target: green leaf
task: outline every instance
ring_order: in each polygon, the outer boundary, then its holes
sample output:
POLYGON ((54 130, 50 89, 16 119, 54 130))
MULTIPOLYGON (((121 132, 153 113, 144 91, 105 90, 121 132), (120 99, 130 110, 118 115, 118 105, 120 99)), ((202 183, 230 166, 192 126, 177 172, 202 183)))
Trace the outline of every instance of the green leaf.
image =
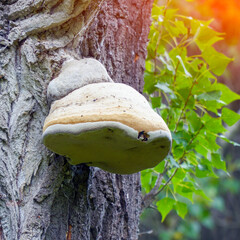
POLYGON ((174 23, 167 21, 164 22, 164 27, 165 27, 167 32, 169 33, 171 37, 178 37, 181 33, 180 29, 177 27, 176 26, 174 23))
POLYGON ((182 182, 178 184, 182 187, 182 192, 186 193, 193 192, 194 192, 195 189, 193 183, 191 182, 186 182, 182 181, 182 182))
POLYGON ((146 193, 150 191, 151 184, 152 180, 152 173, 151 169, 150 171, 148 170, 144 170, 146 171, 142 171, 141 174, 141 183, 144 190, 145 188, 146 193))
MULTIPOLYGON (((202 76, 198 78, 196 83, 193 88, 192 93, 192 94, 199 95, 203 93, 204 93, 208 92, 211 87, 211 82, 209 78, 205 76, 202 76)), ((207 72, 209 72, 208 69, 207 72)))
POLYGON ((145 65, 145 70, 149 72, 152 72, 153 70, 153 65, 151 61, 150 60, 146 60, 145 65))
POLYGON ((181 57, 182 56, 177 55, 176 58, 178 59, 184 70, 185 75, 188 77, 192 78, 192 76, 187 70, 181 57))
POLYGON ((179 180, 177 181, 182 180, 185 178, 187 172, 185 172, 187 171, 181 168, 178 168, 178 170, 174 176, 174 178, 177 178, 179 180))
POLYGON ((226 165, 225 160, 224 162, 221 158, 221 155, 217 153, 212 153, 211 156, 211 160, 213 164, 214 167, 218 169, 222 169, 222 170, 226 171, 226 165))
POLYGON ((196 166, 198 165, 197 156, 196 158, 196 153, 192 151, 188 151, 188 152, 185 157, 186 157, 186 159, 191 165, 196 166))
POLYGON ((237 113, 227 108, 223 108, 222 111, 222 119, 228 126, 232 126, 233 125, 240 120, 240 115, 237 113))
POLYGON ((184 146, 187 146, 189 142, 191 139, 191 135, 186 131, 179 131, 175 133, 172 133, 172 138, 173 136, 174 142, 175 140, 177 144, 180 144, 184 146))
POLYGON ((220 138, 225 141, 233 145, 233 146, 240 147, 240 143, 235 142, 230 140, 223 135, 219 135, 219 139, 220 138))
POLYGON ((233 59, 231 59, 227 57, 223 54, 216 51, 214 48, 210 46, 211 47, 206 47, 203 52, 202 55, 204 59, 209 65, 211 71, 218 76, 222 75, 225 70, 227 66, 233 59))
POLYGON ((164 6, 159 6, 155 4, 154 3, 152 10, 152 17, 156 16, 158 19, 159 15, 162 15, 163 14, 164 6))
POLYGON ((198 142, 195 147, 195 151, 205 157, 209 156, 208 155, 209 150, 200 142, 198 142))
POLYGON ((156 89, 155 85, 157 82, 157 80, 154 74, 150 72, 145 72, 144 75, 144 83, 145 81, 144 88, 144 92, 148 93, 149 94, 153 93, 156 89))
POLYGON ((200 25, 196 34, 195 39, 196 44, 197 44, 201 51, 203 51, 208 47, 212 46, 215 43, 223 39, 224 38, 220 37, 220 33, 219 33, 215 31, 209 27, 208 26, 200 25))
POLYGON ((211 200, 204 192, 203 190, 199 189, 198 188, 195 192, 195 194, 200 196, 209 201, 211 200))
POLYGON ((184 218, 188 211, 187 204, 182 202, 177 201, 176 204, 176 209, 177 213, 180 217, 184 219, 184 218))
POLYGON ((186 118, 187 118, 186 120, 188 121, 190 128, 193 132, 196 132, 201 128, 202 124, 201 119, 196 112, 190 109, 186 114, 186 118))
POLYGON ((206 114, 205 114, 203 118, 202 119, 205 123, 205 128, 208 128, 206 129, 213 133, 222 133, 226 131, 227 130, 223 127, 221 118, 215 118, 210 116, 206 114))
POLYGON ((165 161, 163 161, 159 163, 154 169, 155 171, 159 173, 163 173, 163 172, 165 168, 165 161))
POLYGON ((240 95, 239 95, 236 93, 230 90, 226 85, 219 83, 217 84, 216 84, 215 88, 216 90, 220 90, 222 93, 220 100, 221 100, 227 104, 228 104, 236 100, 240 100, 240 95))
POLYGON ((151 98, 152 108, 159 108, 161 105, 162 98, 160 97, 151 97, 150 100, 151 98))
POLYGON ((176 88, 177 90, 182 89, 189 89, 189 91, 193 83, 193 79, 191 78, 186 78, 185 74, 180 73, 182 72, 177 72, 179 73, 176 76, 176 88))
POLYGON ((215 91, 212 91, 203 93, 197 96, 197 99, 199 100, 203 99, 202 100, 208 101, 219 100, 221 96, 222 92, 221 94, 221 91, 217 91, 219 90, 215 91))
POLYGON ((196 168, 196 175, 198 178, 211 177, 217 177, 215 173, 214 173, 212 168, 211 165, 199 164, 196 168))
POLYGON ((161 213, 162 217, 162 223, 166 217, 171 210, 172 210, 175 203, 175 200, 171 198, 167 197, 165 198, 164 198, 157 202, 157 208, 160 213, 161 213))
POLYGON ((168 8, 166 11, 166 13, 165 17, 168 21, 169 20, 175 17, 176 13, 177 13, 178 9, 172 9, 168 8))
POLYGON ((172 166, 179 168, 180 166, 179 165, 171 155, 170 154, 169 158, 172 166))
POLYGON ((174 142, 173 143, 173 149, 172 147, 173 157, 176 159, 180 159, 183 155, 185 148, 183 145, 179 145, 174 142))
POLYGON ((185 26, 183 21, 178 21, 180 20, 174 22, 174 23, 178 30, 179 30, 180 34, 186 35, 188 31, 188 30, 185 26))
POLYGON ((167 83, 158 83, 154 86, 157 88, 161 90, 166 93, 172 93, 172 91, 169 87, 169 84, 167 83))
POLYGON ((189 199, 192 203, 193 201, 193 197, 194 187, 192 183, 191 182, 179 181, 180 180, 174 177, 172 180, 173 185, 174 189, 174 192, 179 194, 184 197, 189 199))
MULTIPOLYGON (((211 134, 210 132, 206 132, 206 134, 203 133, 205 132, 201 132, 201 134, 198 134, 198 136, 196 138, 198 142, 198 144, 196 147, 196 141, 195 143, 194 141, 195 145, 196 152, 199 148, 199 146, 203 146, 206 151, 208 152, 217 151, 220 147, 216 142, 217 135, 215 134, 211 134)), ((200 152, 203 156, 207 157, 207 153, 206 156, 204 153, 204 155, 200 152)))

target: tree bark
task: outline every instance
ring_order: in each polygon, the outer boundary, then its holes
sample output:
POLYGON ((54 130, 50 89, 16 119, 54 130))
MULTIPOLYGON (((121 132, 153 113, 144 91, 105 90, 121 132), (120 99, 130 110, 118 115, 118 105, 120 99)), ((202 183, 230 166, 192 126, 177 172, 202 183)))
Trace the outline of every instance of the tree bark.
POLYGON ((52 153, 45 148, 41 141, 42 127, 49 110, 46 95, 46 90, 50 80, 57 76, 64 61, 70 58, 79 59, 85 57, 94 57, 103 64, 114 81, 126 83, 141 92, 143 84, 143 77, 147 38, 149 30, 152 0, 51 0, 0 0, 0 160, 0 240, 57 239, 138 239, 138 230, 139 216, 141 209, 141 197, 140 174, 126 175, 111 174, 96 168, 89 168, 84 165, 70 166, 64 157, 52 153))

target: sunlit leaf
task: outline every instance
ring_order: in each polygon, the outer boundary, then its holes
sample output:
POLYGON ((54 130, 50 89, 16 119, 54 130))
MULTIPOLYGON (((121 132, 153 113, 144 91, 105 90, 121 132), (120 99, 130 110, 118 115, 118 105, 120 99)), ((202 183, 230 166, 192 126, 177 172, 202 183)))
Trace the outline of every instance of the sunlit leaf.
POLYGON ((224 38, 220 36, 221 34, 215 31, 209 27, 208 26, 200 25, 198 29, 198 33, 196 34, 195 41, 198 46, 199 47, 201 51, 203 51, 208 47, 212 46, 215 43, 223 39, 224 38))
POLYGON ((155 171, 159 173, 163 173, 163 172, 165 168, 165 161, 163 161, 159 163, 154 169, 155 171))
POLYGON ((216 90, 220 90, 222 93, 221 97, 220 99, 227 104, 228 104, 236 100, 240 100, 240 95, 230 90, 226 85, 219 83, 216 86, 216 90))
POLYGON ((179 216, 184 219, 184 218, 188 211, 187 206, 187 204, 182 202, 177 201, 176 204, 176 210, 179 216))
POLYGON ((203 57, 209 65, 210 70, 215 74, 219 76, 222 75, 225 70, 227 66, 233 59, 231 59, 227 57, 223 54, 218 52, 212 47, 206 47, 203 52, 202 55, 203 57))
POLYGON ((174 178, 176 178, 180 180, 183 180, 185 177, 187 172, 185 172, 187 171, 182 168, 178 168, 178 170, 174 176, 174 178))
POLYGON ((205 114, 203 118, 202 119, 204 122, 205 129, 206 127, 210 132, 217 133, 222 133, 226 131, 227 130, 223 127, 221 118, 217 117, 212 117, 206 114, 205 114))
POLYGON ((196 176, 200 178, 209 177, 217 177, 215 173, 214 173, 212 168, 210 164, 208 165, 199 164, 196 168, 196 176))
POLYGON ((240 115, 237 113, 227 108, 223 108, 222 111, 222 120, 227 124, 230 126, 234 125, 234 124, 240 120, 240 115))
POLYGON ((164 198, 157 202, 157 208, 160 213, 161 213, 162 217, 162 223, 166 217, 171 210, 173 209, 175 202, 175 200, 171 198, 167 197, 165 198, 164 198))
POLYGON ((179 194, 184 197, 188 199, 192 202, 193 201, 193 197, 194 189, 193 184, 189 182, 179 181, 179 179, 175 178, 173 178, 172 181, 174 189, 174 192, 179 194))
POLYGON ((222 169, 222 170, 226 171, 226 163, 221 159, 221 155, 217 153, 212 153, 211 156, 211 160, 213 164, 214 167, 218 169, 222 169))
POLYGON ((185 34, 183 35, 187 34, 188 30, 185 26, 183 21, 175 21, 174 23, 181 34, 185 34))

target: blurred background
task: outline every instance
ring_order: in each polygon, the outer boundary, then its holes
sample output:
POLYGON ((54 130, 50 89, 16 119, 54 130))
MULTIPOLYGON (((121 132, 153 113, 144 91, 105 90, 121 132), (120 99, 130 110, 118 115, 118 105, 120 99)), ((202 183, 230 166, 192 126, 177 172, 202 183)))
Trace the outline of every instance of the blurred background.
MULTIPOLYGON (((157 210, 149 208, 144 211, 141 219, 139 240, 186 240, 190 239, 219 240, 235 240, 240 239, 240 148, 226 143, 221 143, 223 150, 224 159, 226 162, 228 171, 230 176, 224 174, 218 178, 207 178, 201 179, 204 190, 207 195, 213 201, 207 201, 201 198, 195 199, 195 203, 189 206, 189 211, 184 221, 174 212, 169 214, 163 223, 161 223, 161 215, 157 210)), ((227 85, 232 90, 240 95, 240 0, 172 0, 171 5, 174 9, 179 9, 179 13, 184 15, 203 20, 208 20, 213 19, 211 26, 214 30, 225 33, 224 40, 214 45, 217 50, 234 59, 229 65, 225 73, 217 80, 227 85)), ((240 121, 228 129, 228 138, 240 144, 240 121)), ((229 107, 236 112, 240 113, 240 101, 235 101, 229 107)), ((167 4, 162 0, 158 2, 159 6, 167 4)))

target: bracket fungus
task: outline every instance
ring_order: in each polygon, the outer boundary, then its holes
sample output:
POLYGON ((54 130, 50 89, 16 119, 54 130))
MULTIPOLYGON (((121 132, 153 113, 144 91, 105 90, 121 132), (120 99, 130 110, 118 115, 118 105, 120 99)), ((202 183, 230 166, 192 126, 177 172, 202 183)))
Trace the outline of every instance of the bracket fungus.
MULTIPOLYGON (((102 77, 94 79, 94 71, 98 75, 92 64, 90 74, 86 74, 87 78, 80 76, 84 71, 78 68, 71 68, 78 72, 67 74, 63 72, 70 67, 64 67, 58 78, 59 79, 64 76, 69 79, 65 79, 68 90, 60 97, 54 96, 56 100, 52 103, 50 112, 44 123, 43 132, 43 142, 50 150, 61 155, 68 157, 70 163, 74 165, 84 163, 90 166, 94 166, 113 173, 124 174, 129 174, 137 172, 147 168, 152 168, 165 158, 169 151, 171 146, 171 135, 167 126, 161 117, 157 113, 153 111, 146 99, 139 93, 131 87, 121 83, 114 83, 105 71, 102 77), (68 76, 76 76, 80 83, 74 90, 70 87, 72 79, 68 76), (88 83, 83 85, 81 82, 88 83)), ((52 97, 57 92, 52 85, 47 94, 52 97), (54 94, 50 93, 54 89, 54 94)), ((82 65, 75 60, 71 63, 82 65)), ((91 59, 82 59, 87 63, 91 59)), ((77 79, 72 80, 76 86, 77 79)))

